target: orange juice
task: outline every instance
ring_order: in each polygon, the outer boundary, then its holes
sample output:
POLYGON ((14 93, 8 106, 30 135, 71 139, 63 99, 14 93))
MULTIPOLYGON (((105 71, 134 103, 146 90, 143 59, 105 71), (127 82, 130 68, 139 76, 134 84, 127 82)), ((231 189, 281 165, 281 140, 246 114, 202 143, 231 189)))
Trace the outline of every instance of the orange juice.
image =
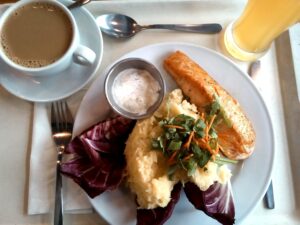
POLYGON ((235 57, 244 60, 250 60, 246 57, 255 57, 255 53, 261 53, 267 50, 273 40, 289 27, 300 20, 300 0, 249 0, 241 16, 230 27, 231 31, 227 31, 225 31, 225 46, 229 53, 235 57), (242 53, 250 53, 250 55, 243 57, 242 53), (235 42, 232 45, 231 41, 235 42), (240 48, 240 52, 237 48, 240 48), (231 32, 231 34, 227 33, 231 32))

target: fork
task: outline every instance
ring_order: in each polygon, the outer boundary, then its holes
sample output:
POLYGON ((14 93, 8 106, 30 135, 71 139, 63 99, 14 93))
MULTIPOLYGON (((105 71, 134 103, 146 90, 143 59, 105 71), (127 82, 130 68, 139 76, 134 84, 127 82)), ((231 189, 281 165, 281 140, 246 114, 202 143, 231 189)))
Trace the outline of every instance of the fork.
POLYGON ((62 186, 62 178, 60 172, 60 166, 62 158, 63 153, 67 145, 71 140, 72 136, 73 124, 73 119, 70 111, 66 102, 64 101, 59 101, 51 103, 51 122, 52 136, 57 148, 57 154, 56 177, 55 194, 54 217, 54 225, 63 225, 63 209, 62 186))

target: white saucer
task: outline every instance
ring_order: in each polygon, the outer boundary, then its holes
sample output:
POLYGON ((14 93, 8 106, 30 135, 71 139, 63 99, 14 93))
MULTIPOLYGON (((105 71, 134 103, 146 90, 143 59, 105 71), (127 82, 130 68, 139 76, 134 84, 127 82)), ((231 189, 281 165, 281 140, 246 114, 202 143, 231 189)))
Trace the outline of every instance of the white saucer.
MULTIPOLYGON (((103 42, 101 33, 93 17, 85 8, 82 7, 72 10, 72 12, 78 25, 80 36, 80 43, 92 49, 96 54, 96 59, 93 65, 88 67, 72 63, 70 67, 60 74, 44 77, 34 77, 26 75, 9 68, 0 61, 0 84, 8 91, 16 96, 29 101, 38 102, 48 102, 63 99, 73 94, 85 86, 94 76, 100 65, 103 51, 103 42)), ((71 1, 61 0, 61 2, 68 4, 71 1)), ((0 13, 4 12, 3 8, 0 13)))

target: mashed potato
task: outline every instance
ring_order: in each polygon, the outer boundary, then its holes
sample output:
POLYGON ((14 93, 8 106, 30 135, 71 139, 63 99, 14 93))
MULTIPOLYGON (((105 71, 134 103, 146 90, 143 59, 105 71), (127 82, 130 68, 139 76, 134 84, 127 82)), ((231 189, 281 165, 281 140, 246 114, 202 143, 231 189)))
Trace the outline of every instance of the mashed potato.
POLYGON ((127 162, 128 183, 130 188, 137 196, 137 201, 140 207, 150 209, 158 207, 164 207, 169 203, 172 189, 175 184, 179 181, 183 183, 190 181, 195 183, 200 189, 204 191, 216 181, 221 183, 225 183, 231 178, 231 171, 225 166, 218 167, 216 163, 212 162, 207 163, 205 170, 200 168, 189 178, 183 171, 176 174, 172 180, 169 179, 167 173, 168 167, 164 157, 160 151, 156 151, 151 148, 151 143, 152 139, 158 137, 163 132, 156 118, 166 118, 169 111, 169 118, 181 114, 188 115, 197 119, 198 117, 196 106, 185 100, 180 89, 172 91, 152 117, 144 120, 138 121, 128 139, 125 150, 125 154, 127 162))

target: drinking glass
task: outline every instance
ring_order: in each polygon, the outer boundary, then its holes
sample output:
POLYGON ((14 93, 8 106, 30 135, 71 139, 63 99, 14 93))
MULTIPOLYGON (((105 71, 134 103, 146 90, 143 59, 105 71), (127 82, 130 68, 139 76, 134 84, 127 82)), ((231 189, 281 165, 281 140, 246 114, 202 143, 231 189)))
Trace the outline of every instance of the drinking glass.
POLYGON ((243 61, 252 61, 264 55, 269 48, 274 39, 291 26, 300 20, 300 0, 248 0, 246 7, 240 17, 235 21, 229 24, 223 34, 221 42, 224 51, 234 58, 243 61))

